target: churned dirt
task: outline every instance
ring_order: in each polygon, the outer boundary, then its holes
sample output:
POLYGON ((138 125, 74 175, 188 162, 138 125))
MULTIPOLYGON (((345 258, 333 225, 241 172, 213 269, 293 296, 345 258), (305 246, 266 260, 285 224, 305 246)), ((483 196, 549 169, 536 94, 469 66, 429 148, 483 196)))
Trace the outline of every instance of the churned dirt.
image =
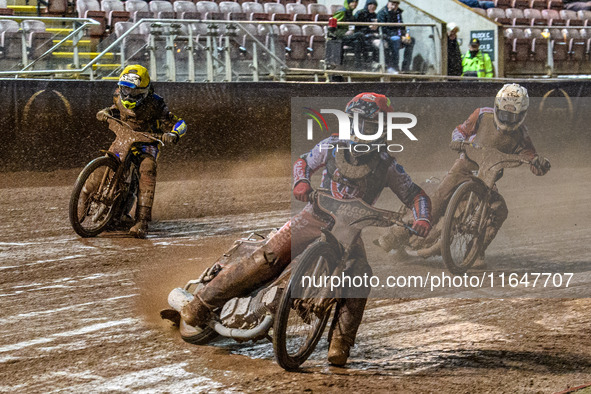
MULTIPOLYGON (((327 343, 324 339, 300 373, 287 373, 275 364, 270 342, 252 344, 221 340, 209 346, 195 346, 184 343, 170 324, 159 319, 158 310, 165 308, 168 291, 197 276, 231 245, 233 239, 279 226, 289 217, 290 191, 290 157, 277 156, 248 162, 171 165, 161 166, 150 236, 145 240, 130 239, 123 233, 104 234, 94 239, 80 239, 69 226, 67 207, 72 186, 80 169, 41 173, 0 173, 0 392, 190 392, 233 391, 474 393, 557 392, 591 383, 591 302, 590 298, 418 299, 370 299, 348 366, 344 368, 329 367, 326 362, 327 343)), ((508 171, 499 186, 509 206, 509 218, 486 255, 489 269, 515 259, 530 264, 575 266, 587 274, 590 261, 591 169, 587 167, 554 168, 545 178, 533 177, 525 168, 508 171)), ((438 258, 397 262, 393 255, 392 265, 440 266, 438 258)))

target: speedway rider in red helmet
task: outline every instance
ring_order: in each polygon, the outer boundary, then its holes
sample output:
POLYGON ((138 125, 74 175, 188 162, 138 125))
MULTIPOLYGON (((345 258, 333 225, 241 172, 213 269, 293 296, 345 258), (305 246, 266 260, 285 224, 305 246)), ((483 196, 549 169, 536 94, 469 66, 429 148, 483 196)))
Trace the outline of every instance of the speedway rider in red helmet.
MULTIPOLYGON (((386 152, 374 149, 355 155, 346 149, 335 150, 319 149, 321 147, 362 143, 361 139, 353 140, 339 140, 338 135, 334 135, 321 142, 295 162, 293 169, 294 175, 294 196, 301 201, 308 201, 311 190, 310 175, 323 167, 322 181, 320 189, 339 199, 359 198, 370 204, 374 204, 383 189, 388 186, 415 214, 414 229, 423 237, 430 232, 430 198, 411 179, 400 164, 386 152)), ((181 317, 190 325, 203 326, 207 323, 210 310, 221 306, 229 299, 247 294, 269 280, 278 276, 289 263, 292 255, 296 256, 303 252, 309 244, 319 237, 323 228, 332 226, 331 219, 317 212, 309 202, 304 209, 289 221, 262 247, 238 264, 223 268, 215 278, 199 291, 193 301, 182 310, 181 317)), ((330 345, 328 359, 331 364, 341 366, 345 364, 362 318, 369 289, 363 298, 338 299, 336 312, 329 335, 330 345)), ((359 118, 358 134, 376 135, 378 112, 394 112, 389 99, 381 94, 363 93, 356 96, 347 104, 346 113, 351 117, 359 118)), ((363 243, 359 239, 351 255, 355 262, 347 271, 348 275, 372 274, 367 262, 363 243)), ((379 144, 379 139, 367 142, 379 144)))

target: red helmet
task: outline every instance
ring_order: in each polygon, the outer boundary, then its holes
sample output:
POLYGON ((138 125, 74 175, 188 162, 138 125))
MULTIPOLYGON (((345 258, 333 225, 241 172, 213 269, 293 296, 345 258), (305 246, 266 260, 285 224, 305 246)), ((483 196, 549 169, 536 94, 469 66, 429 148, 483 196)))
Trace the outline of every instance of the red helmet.
POLYGON ((380 113, 395 112, 389 99, 383 95, 375 93, 361 93, 349 101, 345 111, 351 119, 351 145, 354 146, 360 143, 370 147, 366 150, 355 150, 354 156, 359 157, 372 152, 378 150, 378 144, 383 144, 386 139, 386 133, 384 132, 386 120, 384 115, 381 115, 382 119, 380 123, 380 113), (362 137, 367 136, 367 138, 362 137))
POLYGON ((378 112, 394 112, 394 110, 389 99, 386 96, 376 93, 367 92, 359 94, 349 101, 346 107, 346 113, 352 118, 354 113, 358 113, 360 118, 371 121, 378 122, 378 112))

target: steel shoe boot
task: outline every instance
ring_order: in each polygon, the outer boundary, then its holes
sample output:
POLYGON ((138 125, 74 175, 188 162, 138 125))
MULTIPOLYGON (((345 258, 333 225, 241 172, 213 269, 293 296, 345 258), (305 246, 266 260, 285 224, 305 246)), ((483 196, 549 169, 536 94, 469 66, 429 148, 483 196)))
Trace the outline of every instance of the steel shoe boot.
POLYGON ((151 218, 151 207, 143 206, 138 206, 138 220, 136 224, 129 230, 129 234, 134 237, 139 238, 145 238, 147 234, 148 226, 148 222, 151 218))
POLYGON ((210 309, 197 295, 193 300, 184 306, 180 312, 181 318, 186 323, 192 326, 197 327, 202 327, 206 326, 211 314, 210 309))
POLYGON ((350 352, 351 345, 343 338, 337 337, 333 337, 332 341, 331 341, 328 353, 328 360, 330 364, 337 366, 344 366, 346 363, 349 356, 350 352))
POLYGON ((142 239, 146 237, 148 228, 148 224, 146 220, 140 220, 129 230, 129 234, 134 237, 142 239))

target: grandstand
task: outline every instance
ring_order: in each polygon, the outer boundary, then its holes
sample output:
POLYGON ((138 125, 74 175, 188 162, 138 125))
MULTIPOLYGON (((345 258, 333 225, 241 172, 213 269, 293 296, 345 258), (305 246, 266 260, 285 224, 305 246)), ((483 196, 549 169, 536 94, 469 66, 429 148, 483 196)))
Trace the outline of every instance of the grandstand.
POLYGON ((566 9, 561 0, 495 0, 495 8, 472 9, 455 0, 402 0, 406 25, 416 40, 411 73, 393 75, 385 73, 384 45, 377 45, 373 50, 381 53, 365 63, 363 70, 354 70, 352 49, 344 47, 342 63, 327 58, 327 21, 340 4, 340 0, 260 0, 256 1, 160 0, 59 0, 39 1, 33 4, 34 0, 0 0, 0 77, 34 77, 93 79, 113 79, 126 64, 138 62, 148 65, 154 80, 167 81, 322 81, 337 73, 353 80, 393 80, 401 78, 440 78, 446 75, 446 23, 453 22, 461 26, 462 52, 466 52, 470 37, 487 37, 485 48, 493 58, 496 77, 540 77, 591 74, 591 11, 574 12, 566 9))

